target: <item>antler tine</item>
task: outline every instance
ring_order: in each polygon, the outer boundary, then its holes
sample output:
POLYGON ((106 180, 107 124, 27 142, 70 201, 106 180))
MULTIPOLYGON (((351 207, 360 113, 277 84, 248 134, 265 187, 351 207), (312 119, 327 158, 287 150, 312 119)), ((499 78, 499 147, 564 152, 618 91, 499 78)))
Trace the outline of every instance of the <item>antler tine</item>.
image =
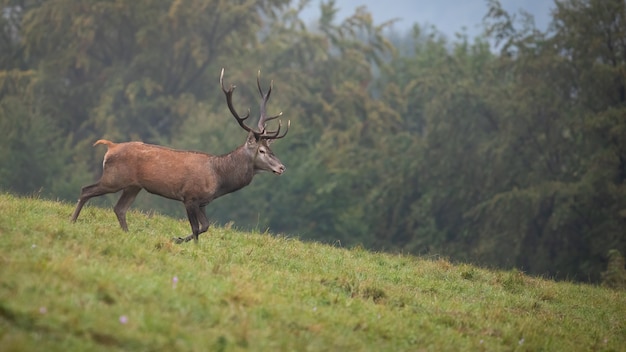
MULTIPOLYGON (((261 71, 259 69, 257 72, 257 87, 259 92, 261 96, 265 101, 265 94, 262 89, 260 82, 260 75, 261 71)), ((269 96, 270 92, 271 93, 273 81, 271 81, 269 90, 267 95, 269 96)))
POLYGON ((228 90, 224 86, 223 82, 224 68, 222 68, 220 76, 220 84, 222 89, 226 96, 227 101, 227 105, 231 113, 235 118, 240 126, 246 131, 254 133, 256 136, 263 132, 254 131, 253 129, 245 125, 244 121, 249 118, 250 114, 249 108, 247 113, 244 117, 240 117, 236 111, 233 105, 232 100, 232 95, 234 90, 236 86, 231 84, 228 90))
POLYGON ((272 132, 266 132, 262 137, 265 139, 272 140, 279 139, 285 137, 285 136, 289 130, 290 124, 290 120, 288 120, 287 128, 286 128, 285 132, 281 135, 279 135, 282 125, 281 121, 279 119, 279 125, 277 130, 272 132))

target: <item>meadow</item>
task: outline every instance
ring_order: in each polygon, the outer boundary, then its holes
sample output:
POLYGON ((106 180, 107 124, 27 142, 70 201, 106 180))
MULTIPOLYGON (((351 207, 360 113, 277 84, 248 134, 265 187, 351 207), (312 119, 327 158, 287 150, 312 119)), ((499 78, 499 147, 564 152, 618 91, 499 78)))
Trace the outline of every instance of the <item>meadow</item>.
POLYGON ((132 211, 128 213, 129 233, 120 230, 112 210, 86 206, 75 225, 68 221, 74 204, 0 194, 0 351, 97 351, 101 350, 210 351, 598 351, 626 351, 626 292, 589 285, 531 277, 520 271, 496 271, 465 264, 455 264, 443 258, 369 252, 364 249, 300 241, 295 235, 237 231, 236 226, 212 227, 197 243, 173 244, 170 238, 188 235, 188 221, 132 211))

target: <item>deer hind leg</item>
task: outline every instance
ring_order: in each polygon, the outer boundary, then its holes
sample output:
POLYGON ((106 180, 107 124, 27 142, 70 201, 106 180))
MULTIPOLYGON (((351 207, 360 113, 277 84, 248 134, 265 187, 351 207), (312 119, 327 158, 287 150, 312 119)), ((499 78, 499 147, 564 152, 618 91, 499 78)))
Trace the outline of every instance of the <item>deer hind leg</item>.
POLYGON ((77 205, 71 217, 71 222, 75 222, 79 215, 83 207, 88 200, 94 197, 100 196, 105 194, 112 193, 116 192, 116 190, 112 190, 109 188, 102 186, 100 182, 86 186, 81 189, 81 193, 78 200, 77 205))
POLYGON ((126 220, 126 213, 129 208, 142 188, 137 186, 131 186, 124 189, 121 196, 115 206, 114 211, 117 217, 119 223, 122 229, 127 232, 128 228, 126 220))
POLYGON ((199 234, 207 231, 209 226, 209 222, 206 216, 205 211, 205 206, 199 206, 195 204, 186 204, 186 208, 189 221, 191 226, 192 234, 184 238, 180 237, 172 239, 174 242, 178 244, 189 241, 193 239, 197 243, 199 234))

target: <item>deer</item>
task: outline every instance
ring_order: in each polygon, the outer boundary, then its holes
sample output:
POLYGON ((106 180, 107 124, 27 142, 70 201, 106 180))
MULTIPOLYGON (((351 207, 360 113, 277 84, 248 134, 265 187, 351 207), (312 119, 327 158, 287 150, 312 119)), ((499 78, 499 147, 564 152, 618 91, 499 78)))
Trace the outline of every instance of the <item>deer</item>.
POLYGON ((225 89, 223 80, 224 72, 222 67, 219 79, 221 88, 225 95, 228 108, 240 127, 248 133, 244 143, 229 153, 218 156, 198 151, 179 150, 135 141, 116 143, 103 139, 96 141, 92 146, 107 145, 107 151, 104 157, 102 175, 98 182, 82 187, 76 207, 70 219, 72 223, 76 222, 82 208, 89 199, 107 194, 123 191, 114 208, 114 212, 123 231, 128 232, 126 213, 141 190, 183 203, 191 228, 191 234, 185 237, 176 237, 171 240, 178 244, 192 240, 197 244, 199 235, 207 231, 210 225, 205 210, 206 206, 214 200, 222 196, 236 191, 250 184, 256 174, 267 171, 282 176, 286 168, 269 147, 272 142, 285 136, 289 130, 291 120, 288 120, 287 127, 281 135, 282 124, 280 118, 276 130, 270 131, 266 129, 267 122, 279 118, 282 113, 267 117, 266 106, 272 91, 273 79, 266 93, 261 87, 259 70, 257 77, 257 87, 261 96, 260 113, 256 130, 248 126, 245 121, 250 117, 250 108, 245 116, 241 117, 235 109, 232 101, 235 84, 225 89))

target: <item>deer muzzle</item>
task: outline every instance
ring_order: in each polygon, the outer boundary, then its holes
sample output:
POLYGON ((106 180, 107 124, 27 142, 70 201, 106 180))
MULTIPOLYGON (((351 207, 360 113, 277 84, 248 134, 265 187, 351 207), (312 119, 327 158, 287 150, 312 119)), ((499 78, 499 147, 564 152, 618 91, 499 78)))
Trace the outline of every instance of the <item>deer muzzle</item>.
POLYGON ((282 175, 282 174, 285 170, 286 169, 284 165, 282 164, 280 164, 272 168, 273 173, 277 175, 282 175))

